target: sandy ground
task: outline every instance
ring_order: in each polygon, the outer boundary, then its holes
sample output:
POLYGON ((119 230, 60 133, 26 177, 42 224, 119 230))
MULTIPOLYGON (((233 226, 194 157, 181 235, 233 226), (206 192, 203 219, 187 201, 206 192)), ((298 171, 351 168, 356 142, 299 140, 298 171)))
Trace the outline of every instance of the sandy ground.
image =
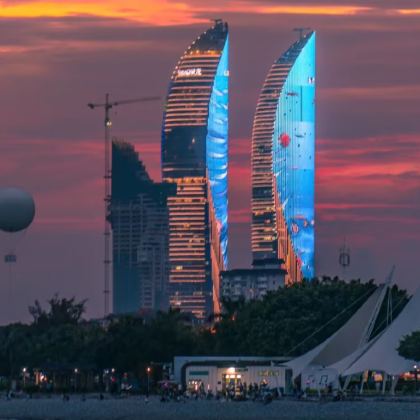
POLYGON ((3 397, 0 401, 0 419, 45 420, 108 420, 191 420, 270 420, 274 419, 297 420, 353 420, 396 420, 400 419, 409 420, 420 420, 420 401, 415 402, 410 398, 391 401, 379 401, 373 398, 367 401, 329 402, 322 404, 318 402, 300 402, 292 400, 285 400, 275 401, 268 405, 264 405, 260 403, 246 402, 206 401, 202 400, 183 403, 161 403, 157 397, 152 398, 147 405, 141 397, 132 397, 124 399, 106 399, 102 402, 92 396, 82 402, 80 396, 71 396, 70 401, 66 402, 58 398, 46 399, 47 398, 29 400, 23 399, 8 401, 3 397))

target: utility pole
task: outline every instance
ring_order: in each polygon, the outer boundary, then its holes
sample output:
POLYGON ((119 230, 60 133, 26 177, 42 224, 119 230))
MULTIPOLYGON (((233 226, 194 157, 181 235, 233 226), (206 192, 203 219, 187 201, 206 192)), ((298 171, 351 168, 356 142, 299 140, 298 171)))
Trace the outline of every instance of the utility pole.
POLYGON ((104 144, 105 152, 104 185, 104 206, 105 210, 104 231, 104 291, 104 319, 109 315, 109 306, 110 266, 111 262, 110 253, 110 227, 108 219, 109 217, 109 208, 111 196, 111 181, 110 158, 110 128, 112 124, 109 114, 111 108, 119 105, 158 100, 162 98, 156 96, 152 97, 147 97, 136 99, 109 102, 109 94, 107 93, 105 97, 105 103, 94 104, 89 102, 88 107, 94 109, 99 107, 105 109, 105 118, 104 122, 105 128, 105 135, 104 144))

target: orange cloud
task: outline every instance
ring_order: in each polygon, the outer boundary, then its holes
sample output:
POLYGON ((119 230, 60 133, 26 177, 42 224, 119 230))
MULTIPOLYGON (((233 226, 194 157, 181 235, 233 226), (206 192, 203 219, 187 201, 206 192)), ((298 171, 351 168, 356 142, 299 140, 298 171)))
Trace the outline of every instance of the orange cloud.
POLYGON ((279 7, 265 7, 261 8, 261 13, 270 14, 296 14, 319 15, 353 15, 359 12, 369 11, 373 9, 369 7, 345 6, 281 6, 279 7))
POLYGON ((416 15, 420 14, 420 9, 400 9, 396 11, 402 15, 416 15))
POLYGON ((369 7, 316 5, 312 6, 304 5, 289 5, 277 6, 267 3, 232 0, 220 1, 216 0, 204 6, 193 0, 104 0, 63 0, 59 2, 40 0, 31 1, 23 0, 17 3, 11 3, 0 0, 0 17, 15 18, 65 17, 83 15, 91 15, 106 18, 115 18, 131 20, 151 25, 159 26, 192 24, 209 22, 207 18, 202 18, 201 15, 224 12, 237 13, 316 15, 353 15, 361 12, 374 10, 369 7))
POLYGON ((207 19, 196 18, 192 9, 188 4, 182 2, 166 0, 145 1, 131 0, 89 0, 83 1, 73 0, 71 1, 54 2, 42 1, 23 1, 16 4, 11 4, 4 2, 0 2, 0 17, 15 18, 64 17, 82 15, 93 15, 98 17, 127 19, 162 26, 169 25, 198 23, 207 21, 207 19))

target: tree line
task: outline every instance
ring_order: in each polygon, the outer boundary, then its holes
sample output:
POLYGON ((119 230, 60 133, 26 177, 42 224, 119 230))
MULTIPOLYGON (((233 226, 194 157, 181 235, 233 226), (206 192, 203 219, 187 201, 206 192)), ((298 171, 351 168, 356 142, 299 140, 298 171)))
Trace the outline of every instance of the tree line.
MULTIPOLYGON (((48 301, 48 308, 44 309, 38 301, 28 309, 32 319, 28 324, 16 323, 0 327, 0 376, 17 377, 24 366, 28 369, 34 369, 46 362, 63 363, 93 363, 99 372, 105 369, 113 368, 122 373, 128 372, 143 380, 150 362, 159 363, 172 362, 174 356, 204 355, 275 356, 298 356, 317 346, 344 325, 377 288, 373 281, 363 283, 359 280, 345 282, 336 278, 326 277, 293 284, 276 291, 267 293, 261 300, 253 300, 249 302, 224 300, 222 314, 216 314, 205 326, 193 327, 187 315, 175 310, 158 312, 154 318, 146 321, 140 316, 125 316, 112 320, 106 325, 85 319, 86 301, 62 298, 57 295, 48 301)), ((420 332, 409 338, 401 345, 401 353, 407 357, 420 356, 420 332)), ((391 289, 394 305, 394 319, 409 300, 407 292, 395 286, 391 289)), ((384 302, 373 334, 378 334, 386 325, 386 302, 384 302)))

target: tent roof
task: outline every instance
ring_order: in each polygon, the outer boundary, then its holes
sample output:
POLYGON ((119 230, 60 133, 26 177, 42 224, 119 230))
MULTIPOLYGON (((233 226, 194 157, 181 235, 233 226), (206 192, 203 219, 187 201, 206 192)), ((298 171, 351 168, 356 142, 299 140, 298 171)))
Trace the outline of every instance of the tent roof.
POLYGON ((343 359, 327 367, 336 370, 338 376, 341 376, 343 372, 347 369, 367 351, 377 340, 381 336, 382 332, 372 340, 365 344, 349 355, 343 359))
POLYGON ((373 344, 362 356, 343 373, 344 376, 355 374, 370 370, 373 371, 381 371, 393 375, 397 375, 412 370, 415 362, 410 360, 405 359, 399 355, 397 350, 403 337, 412 333, 420 329, 420 314, 419 310, 420 304, 420 287, 403 310, 390 326, 373 344))
POLYGON ((384 285, 380 285, 356 313, 352 316, 348 322, 333 335, 322 343, 307 353, 287 363, 287 366, 291 368, 293 372, 293 379, 300 375, 302 371, 310 365, 327 366, 334 364, 351 354, 358 349, 359 344, 369 322, 374 309, 381 295, 384 285))

